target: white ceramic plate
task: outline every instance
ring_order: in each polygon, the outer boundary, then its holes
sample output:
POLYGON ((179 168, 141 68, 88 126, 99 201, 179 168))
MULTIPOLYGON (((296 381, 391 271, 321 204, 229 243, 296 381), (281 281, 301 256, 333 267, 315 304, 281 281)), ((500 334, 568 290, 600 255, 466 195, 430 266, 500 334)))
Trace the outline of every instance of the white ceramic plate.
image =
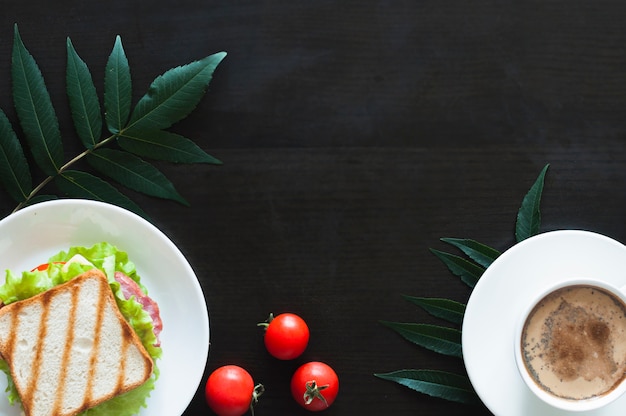
MULTIPOLYGON (((502 254, 485 272, 473 290, 467 305, 462 330, 462 339, 464 362, 472 384, 485 405, 497 416, 563 416, 571 413, 550 407, 532 394, 521 378, 515 363, 514 350, 514 336, 515 326, 520 314, 532 299, 546 288, 572 278, 585 277, 605 280, 617 287, 622 287, 626 282, 626 247, 613 239, 588 231, 564 230, 544 233, 521 242, 502 254)), ((626 395, 604 408, 584 414, 596 416, 622 416, 626 410, 626 395)))
MULTIPOLYGON (((156 362, 160 370, 160 376, 148 402, 148 406, 139 414, 143 416, 168 416, 181 415, 192 399, 200 383, 208 356, 209 342, 209 326, 207 309, 202 290, 192 268, 177 247, 159 230, 143 218, 116 206, 88 200, 65 200, 40 203, 23 209, 0 221, 0 279, 4 283, 4 270, 9 269, 18 272, 29 269, 45 261, 52 255, 71 246, 90 246, 98 242, 107 241, 128 254, 150 295, 159 305, 164 327, 161 334, 162 358, 156 362)), ((0 398, 0 414, 4 416, 20 416, 19 406, 10 406, 5 396, 0 398)), ((0 396, 6 387, 6 377, 0 373, 0 396)))

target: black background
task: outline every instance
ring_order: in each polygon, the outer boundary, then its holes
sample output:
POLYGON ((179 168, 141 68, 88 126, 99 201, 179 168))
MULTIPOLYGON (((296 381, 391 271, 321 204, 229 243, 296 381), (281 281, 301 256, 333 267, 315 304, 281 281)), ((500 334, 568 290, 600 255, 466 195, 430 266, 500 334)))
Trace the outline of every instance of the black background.
MULTIPOLYGON (((225 163, 220 167, 159 165, 192 207, 129 193, 187 257, 203 285, 210 315, 211 345, 206 373, 227 362, 244 366, 268 389, 256 410, 256 415, 308 414, 291 400, 287 386, 292 372, 304 360, 323 360, 336 368, 341 381, 340 395, 326 415, 381 414, 459 415, 490 412, 432 398, 375 378, 372 374, 404 368, 430 368, 463 373, 462 362, 415 347, 378 323, 382 320, 437 322, 402 299, 401 295, 440 296, 466 302, 471 292, 429 252, 428 247, 444 249, 439 237, 469 237, 503 250, 514 243, 513 227, 521 200, 545 164, 550 163, 542 204, 542 231, 564 228, 590 229, 626 242, 626 142, 626 4, 619 1, 377 1, 373 0, 313 1, 100 1, 1 1, 0 5, 0 107, 15 121, 10 90, 11 49, 14 23, 18 24, 24 42, 41 67, 64 134, 68 159, 78 150, 65 95, 65 43, 68 36, 91 70, 98 92, 102 93, 104 64, 119 33, 131 66, 135 100, 144 94, 153 79, 166 70, 223 50, 229 53, 215 73, 208 93, 193 114, 173 128, 225 163), (257 322, 282 311, 294 311, 307 319, 313 336, 306 354, 295 362, 278 362, 266 354, 257 322)), ((185 415, 210 414, 200 389, 185 415)), ((0 196, 1 215, 8 215, 15 205, 4 192, 0 196)))

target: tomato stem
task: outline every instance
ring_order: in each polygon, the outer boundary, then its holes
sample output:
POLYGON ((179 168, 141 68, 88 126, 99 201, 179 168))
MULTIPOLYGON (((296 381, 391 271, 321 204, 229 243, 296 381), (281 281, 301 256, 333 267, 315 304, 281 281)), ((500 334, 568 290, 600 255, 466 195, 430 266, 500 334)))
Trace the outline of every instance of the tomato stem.
POLYGON ((258 323, 257 326, 262 327, 266 330, 274 318, 273 313, 270 313, 268 319, 264 322, 258 323))
POLYGON ((312 380, 305 383, 306 390, 303 396, 304 402, 307 406, 316 398, 320 400, 324 403, 327 408, 328 406, 327 401, 321 392, 323 390, 329 387, 329 385, 318 386, 316 381, 312 380))
POLYGON ((252 399, 250 405, 250 411, 252 416, 254 416, 254 407, 258 402, 259 397, 265 392, 265 388, 262 384, 258 384, 253 388, 252 399))

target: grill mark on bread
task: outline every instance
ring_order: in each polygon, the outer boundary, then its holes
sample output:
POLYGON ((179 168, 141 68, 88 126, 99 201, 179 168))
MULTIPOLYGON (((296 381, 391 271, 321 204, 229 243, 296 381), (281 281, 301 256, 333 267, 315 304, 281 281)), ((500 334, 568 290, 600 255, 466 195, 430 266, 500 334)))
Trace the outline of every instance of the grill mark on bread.
MULTIPOLYGON (((53 289, 29 299, 8 305, 0 309, 0 316, 5 315, 9 330, 5 333, 0 333, 0 355, 6 356, 15 379, 14 369, 11 365, 11 358, 15 356, 16 349, 21 347, 18 335, 20 331, 21 311, 34 307, 42 308, 35 326, 30 324, 36 333, 37 338, 31 372, 21 387, 16 384, 27 416, 35 412, 39 414, 41 406, 37 404, 40 377, 46 354, 46 345, 54 345, 50 339, 46 339, 49 331, 48 320, 51 302, 62 293, 70 294, 67 307, 68 317, 67 329, 51 332, 58 336, 63 345, 60 352, 62 355, 57 384, 50 387, 49 393, 51 405, 44 415, 75 415, 117 395, 139 386, 149 378, 153 370, 153 361, 141 344, 140 339, 121 314, 107 280, 102 273, 96 280, 91 271, 84 274, 83 280, 92 280, 96 283, 97 289, 93 315, 86 311, 80 318, 88 317, 89 326, 94 325, 92 337, 86 365, 86 385, 83 392, 82 404, 72 405, 71 411, 66 409, 65 397, 69 371, 73 361, 72 349, 77 336, 77 317, 83 284, 69 285, 65 292, 53 289), (113 390, 105 394, 95 394, 95 382, 103 337, 103 327, 119 318, 120 353, 117 367, 110 368, 111 372, 118 371, 113 390), (144 365, 137 367, 137 354, 141 355, 144 365), (136 377, 138 368, 143 375, 142 382, 136 377), (134 360, 133 366, 129 363, 127 368, 127 360, 134 360)), ((72 281, 56 287, 67 285, 72 281)))
MULTIPOLYGON (((97 308, 93 346, 89 360, 89 372, 87 381, 85 402, 91 402, 93 395, 93 384, 95 376, 98 354, 100 346, 102 328, 105 310, 104 306, 105 296, 99 296, 96 308, 97 308)), ((103 289, 101 286, 99 290, 103 289)))
MULTIPOLYGON (((38 333, 38 339, 43 341, 37 343, 36 351, 34 360, 32 364, 33 368, 33 373, 29 381, 25 398, 21 398, 26 408, 31 408, 33 405, 33 394, 36 388, 41 371, 41 364, 43 360, 43 349, 45 342, 43 342, 47 334, 47 327, 46 323, 49 313, 49 308, 45 307, 50 303, 51 294, 45 291, 39 299, 39 302, 42 308, 42 313, 38 333)), ((18 313, 22 310, 23 304, 20 304, 20 308, 18 309, 18 313)))
MULTIPOLYGON (((128 339, 130 335, 127 330, 127 328, 123 328, 122 333, 122 339, 121 352, 122 356, 126 356, 129 344, 128 339)), ((117 389, 124 385, 124 379, 126 375, 125 360, 121 360, 119 373, 117 383, 117 389)))
MULTIPOLYGON (((11 327, 17 327, 19 324, 19 308, 15 308, 11 310, 10 317, 11 327)), ((15 331, 10 331, 10 333, 7 342, 7 350, 12 353, 15 349, 16 335, 15 331)))
POLYGON ((74 285, 71 289, 71 301, 69 313, 69 320, 65 342, 65 347, 63 351, 63 355, 62 362, 66 364, 61 367, 60 374, 59 383, 57 387, 53 409, 53 414, 60 414, 60 408, 62 405, 64 397, 64 389, 67 376, 68 366, 71 350, 70 346, 71 346, 74 340, 76 319, 76 312, 80 287, 74 285))

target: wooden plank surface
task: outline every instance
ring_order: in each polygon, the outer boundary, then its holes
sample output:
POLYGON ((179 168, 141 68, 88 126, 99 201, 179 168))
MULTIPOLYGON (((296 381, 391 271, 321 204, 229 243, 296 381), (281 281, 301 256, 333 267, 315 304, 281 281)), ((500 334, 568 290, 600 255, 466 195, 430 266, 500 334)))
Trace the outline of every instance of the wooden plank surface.
MULTIPOLYGON (((401 295, 442 296, 465 302, 471 293, 427 249, 444 247, 439 237, 471 237, 504 251, 514 242, 513 228, 520 201, 544 165, 550 163, 542 207, 543 231, 562 228, 587 228, 626 242, 626 48, 625 3, 617 1, 449 1, 219 1, 86 2, 60 1, 3 2, 0 26, 0 107, 16 122, 10 94, 10 58, 14 22, 18 23, 24 42, 41 66, 66 139, 68 158, 78 150, 65 95, 65 41, 68 36, 91 69, 99 94, 102 90, 104 65, 117 34, 121 35, 131 67, 134 97, 139 99, 155 76, 170 68, 222 50, 229 53, 216 72, 208 94, 191 115, 173 128, 225 163, 222 167, 159 165, 191 204, 191 208, 130 193, 182 250, 198 274, 210 310, 211 346, 207 371, 232 361, 245 366, 268 388, 257 409, 256 415, 305 414, 289 398, 288 379, 297 363, 280 363, 266 356, 257 324, 271 312, 292 311, 302 314, 311 324, 312 339, 305 358, 325 360, 336 367, 341 380, 340 396, 327 415, 440 415, 491 414, 487 409, 476 409, 424 396, 373 377, 373 373, 406 368, 431 368, 463 373, 463 363, 414 347, 378 323, 380 319, 431 323, 433 319, 401 299, 401 295)), ((201 387, 185 415, 208 414, 201 387)), ((2 192, 0 210, 6 216, 15 204, 2 192)))

